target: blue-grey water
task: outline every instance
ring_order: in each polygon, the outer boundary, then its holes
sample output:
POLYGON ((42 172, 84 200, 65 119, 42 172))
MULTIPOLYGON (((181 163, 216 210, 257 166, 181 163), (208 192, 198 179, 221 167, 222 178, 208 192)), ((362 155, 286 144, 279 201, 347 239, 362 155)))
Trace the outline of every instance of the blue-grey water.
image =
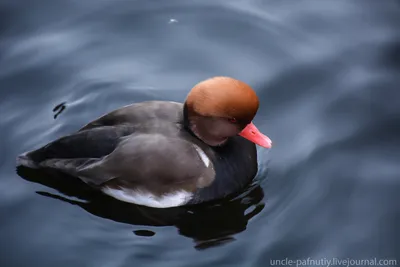
POLYGON ((196 1, 126 0, 0 0, 0 267, 160 266, 167 267, 191 266, 271 266, 275 260, 334 259, 395 259, 400 262, 400 2, 388 0, 312 0, 308 1, 236 0, 201 0, 196 1), (72 132, 101 115, 121 106, 146 100, 164 100, 183 101, 192 86, 203 79, 219 75, 233 76, 252 85, 260 97, 261 106, 254 123, 274 141, 272 150, 259 149, 259 172, 255 185, 236 198, 191 210, 156 211, 114 201, 74 184, 63 184, 57 175, 15 170, 15 159, 18 154, 41 146, 61 136, 72 132))

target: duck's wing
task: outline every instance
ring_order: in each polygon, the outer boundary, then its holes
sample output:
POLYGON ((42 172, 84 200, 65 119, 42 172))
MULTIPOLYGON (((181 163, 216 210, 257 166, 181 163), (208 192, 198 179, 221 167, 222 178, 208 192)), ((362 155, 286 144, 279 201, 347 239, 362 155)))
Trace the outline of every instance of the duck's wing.
POLYGON ((99 127, 63 137, 37 150, 26 153, 19 157, 19 164, 30 167, 55 169, 78 177, 86 183, 93 186, 116 188, 138 188, 161 195, 174 189, 178 191, 182 189, 191 192, 209 185, 215 177, 214 167, 210 159, 205 159, 197 146, 190 142, 176 137, 169 137, 159 133, 135 133, 129 134, 132 130, 128 128, 99 127))
POLYGON ((20 165, 32 168, 49 168, 63 171, 72 175, 76 175, 77 170, 95 162, 111 153, 119 144, 123 137, 133 133, 135 129, 132 127, 122 125, 120 126, 105 126, 78 132, 67 136, 62 137, 36 150, 24 153, 17 158, 17 165, 20 165))
POLYGON ((170 122, 178 122, 182 120, 182 113, 183 107, 182 103, 175 102, 161 101, 147 101, 126 106, 108 113, 82 127, 79 131, 84 131, 86 130, 104 126, 123 125, 135 125, 139 126, 145 122, 157 121, 170 122))
POLYGON ((114 188, 129 188, 134 189, 139 188, 144 191, 149 191, 161 195, 172 190, 183 190, 192 191, 207 186, 212 182, 215 176, 214 168, 210 159, 204 159, 199 152, 200 148, 190 142, 174 137, 169 137, 162 134, 141 134, 129 135, 123 139, 112 153, 95 162, 91 162, 83 167, 79 167, 76 175, 86 182, 90 183, 94 176, 100 182, 108 182, 102 185, 114 188))

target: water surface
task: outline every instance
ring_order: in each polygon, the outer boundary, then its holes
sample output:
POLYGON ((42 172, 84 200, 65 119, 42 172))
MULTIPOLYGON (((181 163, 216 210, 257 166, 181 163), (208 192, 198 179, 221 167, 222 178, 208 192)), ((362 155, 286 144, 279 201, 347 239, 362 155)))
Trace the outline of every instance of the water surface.
POLYGON ((400 4, 396 1, 312 1, 225 1, 126 1, 122 0, 82 1, 43 0, 21 1, 1 0, 0 5, 0 213, 0 266, 122 266, 270 266, 271 260, 312 258, 393 259, 399 256, 400 190, 399 140, 400 98, 400 4), (138 207, 111 200, 72 183, 62 184, 62 176, 15 170, 15 158, 19 153, 39 147, 61 136, 75 131, 92 119, 121 106, 147 100, 164 100, 183 101, 191 87, 201 80, 215 75, 228 75, 242 80, 253 86, 260 98, 261 106, 254 123, 275 142, 272 151, 259 149, 259 173, 255 185, 237 198, 194 210, 178 209, 167 212, 138 207))

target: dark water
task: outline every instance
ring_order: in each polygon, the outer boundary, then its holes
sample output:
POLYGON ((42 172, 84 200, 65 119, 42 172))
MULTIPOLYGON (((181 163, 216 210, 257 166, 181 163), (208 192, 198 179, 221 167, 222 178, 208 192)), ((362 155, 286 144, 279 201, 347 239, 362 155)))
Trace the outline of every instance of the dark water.
POLYGON ((0 266, 76 266, 268 266, 278 259, 372 259, 400 259, 400 163, 400 5, 398 1, 315 1, 227 1, 156 1, 90 0, 84 1, 42 0, 22 1, 0 0, 0 266), (272 151, 259 149, 260 171, 256 185, 235 199, 191 210, 156 211, 113 201, 75 184, 64 184, 54 175, 15 170, 15 158, 19 153, 36 148, 73 131, 102 114, 126 104, 154 99, 182 101, 192 86, 199 81, 215 75, 229 75, 251 84, 259 95, 262 104, 254 123, 275 141, 272 151))

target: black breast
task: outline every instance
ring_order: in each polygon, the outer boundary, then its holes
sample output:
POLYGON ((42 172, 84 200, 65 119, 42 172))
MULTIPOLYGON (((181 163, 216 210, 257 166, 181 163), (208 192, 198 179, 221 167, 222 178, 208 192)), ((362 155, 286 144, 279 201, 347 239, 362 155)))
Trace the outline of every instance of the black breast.
POLYGON ((212 153, 213 162, 216 174, 216 178, 210 186, 198 190, 189 204, 194 204, 225 197, 241 190, 253 180, 257 172, 257 154, 255 145, 249 141, 241 137, 237 136, 230 139, 228 143, 223 146, 211 148, 207 150, 208 154, 212 153))

